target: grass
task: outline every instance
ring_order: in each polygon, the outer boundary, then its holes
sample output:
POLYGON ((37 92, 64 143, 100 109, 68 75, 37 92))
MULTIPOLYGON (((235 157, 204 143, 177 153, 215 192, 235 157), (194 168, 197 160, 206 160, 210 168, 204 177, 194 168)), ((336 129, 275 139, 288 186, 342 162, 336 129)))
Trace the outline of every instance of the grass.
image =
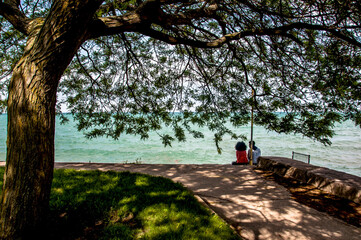
MULTIPOLYGON (((220 218, 198 203, 192 194, 181 185, 165 178, 127 172, 114 172, 59 170, 55 170, 50 202, 50 214, 47 227, 49 239, 142 239, 146 240, 167 239, 218 239, 222 240, 233 239, 240 239, 220 218)), ((0 168, 0 174, 3 174, 4 168, 0 168)))

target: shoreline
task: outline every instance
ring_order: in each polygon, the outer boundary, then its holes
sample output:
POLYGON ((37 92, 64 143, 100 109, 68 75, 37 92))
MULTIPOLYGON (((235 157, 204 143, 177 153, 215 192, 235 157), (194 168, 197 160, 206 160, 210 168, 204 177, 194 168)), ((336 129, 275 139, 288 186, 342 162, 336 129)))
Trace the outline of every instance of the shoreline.
MULTIPOLYGON (((56 161, 55 164, 107 164, 112 165, 116 164, 123 165, 176 165, 174 166, 181 165, 212 165, 219 166, 230 165, 232 161, 228 163, 159 163, 129 162, 106 162, 78 161, 56 161)), ((361 179, 361 176, 339 170, 337 170, 321 166, 315 165, 313 165, 311 161, 311 164, 308 166, 314 166, 312 167, 317 168, 329 170, 333 172, 338 172, 336 173, 352 176, 361 179)), ((309 164, 304 163, 304 162, 285 157, 271 156, 272 158, 283 159, 289 159, 293 161, 295 161, 299 163, 308 165, 309 164)), ((6 162, 7 161, 0 160, 0 167, 5 166, 6 162)))
MULTIPOLYGON (((117 140, 106 138, 86 139, 82 132, 78 132, 76 128, 76 121, 71 120, 66 124, 62 125, 58 122, 56 127, 55 150, 55 161, 64 162, 90 162, 129 163, 140 161, 144 163, 165 164, 171 163, 192 164, 197 163, 224 164, 228 164, 235 159, 234 145, 237 141, 229 138, 224 138, 220 145, 223 150, 221 156, 217 152, 213 140, 213 133, 206 129, 201 129, 205 135, 205 139, 195 139, 189 136, 186 142, 174 142, 171 147, 164 147, 157 134, 151 133, 149 139, 142 141, 138 136, 128 135, 123 135, 117 140)), ((345 123, 335 125, 335 135, 330 146, 326 146, 307 138, 297 135, 285 135, 267 131, 261 126, 254 126, 256 145, 260 147, 264 156, 273 156, 292 157, 292 151, 308 154, 311 154, 311 164, 326 167, 361 177, 361 129, 357 127, 351 122, 343 122, 345 123)), ((0 134, 1 160, 5 160, 6 156, 6 120, 4 117, 1 122, 3 127, 3 134, 0 134)), ((236 129, 240 134, 249 135, 249 126, 246 125, 236 129)), ((170 129, 165 128, 160 131, 168 132, 170 129)))
MULTIPOLYGON (((173 165, 177 166, 178 165, 210 165, 219 166, 230 165, 232 161, 228 163, 159 163, 129 162, 106 162, 78 161, 55 161, 55 165, 54 166, 57 164, 96 164, 123 165, 173 165)), ((303 164, 317 168, 329 170, 333 172, 338 172, 336 173, 352 176, 361 179, 361 176, 360 176, 350 173, 321 166, 311 164, 304 163, 304 162, 289 158, 285 157, 271 156, 260 156, 263 157, 270 157, 278 159, 287 159, 303 164)), ((6 161, 2 160, 0 160, 0 167, 4 166, 6 165, 6 161)))

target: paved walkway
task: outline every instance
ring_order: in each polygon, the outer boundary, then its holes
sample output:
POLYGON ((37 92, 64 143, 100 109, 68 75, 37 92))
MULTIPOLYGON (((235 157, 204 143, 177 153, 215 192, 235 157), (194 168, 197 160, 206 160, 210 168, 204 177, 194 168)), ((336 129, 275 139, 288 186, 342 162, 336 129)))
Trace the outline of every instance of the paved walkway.
POLYGON ((56 168, 90 169, 139 172, 154 175, 166 177, 181 183, 189 189, 221 217, 235 228, 238 233, 245 239, 254 240, 263 239, 272 240, 285 239, 283 240, 324 239, 357 240, 361 239, 361 229, 345 223, 328 215, 301 204, 291 199, 290 194, 285 188, 271 181, 267 180, 253 171, 253 166, 211 165, 176 165, 156 164, 152 165, 142 164, 125 164, 73 163, 56 163, 56 168))

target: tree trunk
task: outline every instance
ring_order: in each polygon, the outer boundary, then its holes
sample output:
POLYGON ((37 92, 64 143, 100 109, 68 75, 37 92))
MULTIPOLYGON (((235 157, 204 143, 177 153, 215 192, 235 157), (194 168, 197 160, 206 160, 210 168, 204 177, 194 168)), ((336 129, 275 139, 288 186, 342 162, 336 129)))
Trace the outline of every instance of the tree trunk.
POLYGON ((54 155, 55 111, 56 93, 57 83, 49 84, 45 80, 46 78, 37 65, 33 62, 27 62, 27 57, 23 58, 14 71, 9 90, 8 111, 8 123, 7 156, 2 199, 1 218, 1 237, 4 239, 15 239, 33 235, 37 226, 40 226, 48 209, 51 184, 53 175, 54 155))
POLYGON ((36 19, 29 23, 29 36, 23 56, 14 69, 9 88, 8 109, 8 128, 6 168, 4 178, 3 192, 1 197, 0 226, 0 239, 22 239, 32 237, 37 238, 36 231, 46 219, 46 214, 48 210, 54 163, 55 108, 57 87, 63 73, 81 44, 87 39, 87 28, 93 17, 96 10, 102 2, 101 0, 86 0, 80 1, 63 0, 54 2, 49 14, 46 19, 36 19))

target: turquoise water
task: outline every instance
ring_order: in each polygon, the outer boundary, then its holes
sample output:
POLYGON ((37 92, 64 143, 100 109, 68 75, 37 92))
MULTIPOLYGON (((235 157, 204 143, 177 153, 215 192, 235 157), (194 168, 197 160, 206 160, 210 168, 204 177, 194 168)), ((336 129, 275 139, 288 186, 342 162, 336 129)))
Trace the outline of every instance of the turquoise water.
MULTIPOLYGON (((188 138, 187 142, 174 142, 171 147, 164 147, 161 142, 157 133, 151 133, 149 140, 140 140, 138 136, 126 135, 121 136, 119 140, 115 140, 107 138, 86 139, 81 132, 77 132, 73 121, 61 126, 57 120, 55 143, 55 161, 60 162, 93 162, 130 163, 139 162, 143 163, 182 164, 204 164, 208 163, 227 164, 235 160, 234 146, 236 141, 229 138, 224 138, 221 144, 223 151, 221 155, 218 154, 213 141, 213 134, 204 128, 205 139, 200 139, 188 138)), ((354 175, 361 176, 361 129, 357 127, 351 122, 346 122, 335 126, 336 135, 332 140, 333 144, 327 147, 298 135, 286 135, 269 132, 262 127, 254 126, 254 137, 257 146, 261 148, 262 155, 271 156, 291 157, 293 151, 311 155, 311 164, 325 167, 349 173, 354 175)), ((0 160, 4 162, 6 153, 6 127, 7 115, 0 115, 0 160)), ((250 126, 245 126, 236 130, 240 134, 244 134, 250 138, 250 126)))

